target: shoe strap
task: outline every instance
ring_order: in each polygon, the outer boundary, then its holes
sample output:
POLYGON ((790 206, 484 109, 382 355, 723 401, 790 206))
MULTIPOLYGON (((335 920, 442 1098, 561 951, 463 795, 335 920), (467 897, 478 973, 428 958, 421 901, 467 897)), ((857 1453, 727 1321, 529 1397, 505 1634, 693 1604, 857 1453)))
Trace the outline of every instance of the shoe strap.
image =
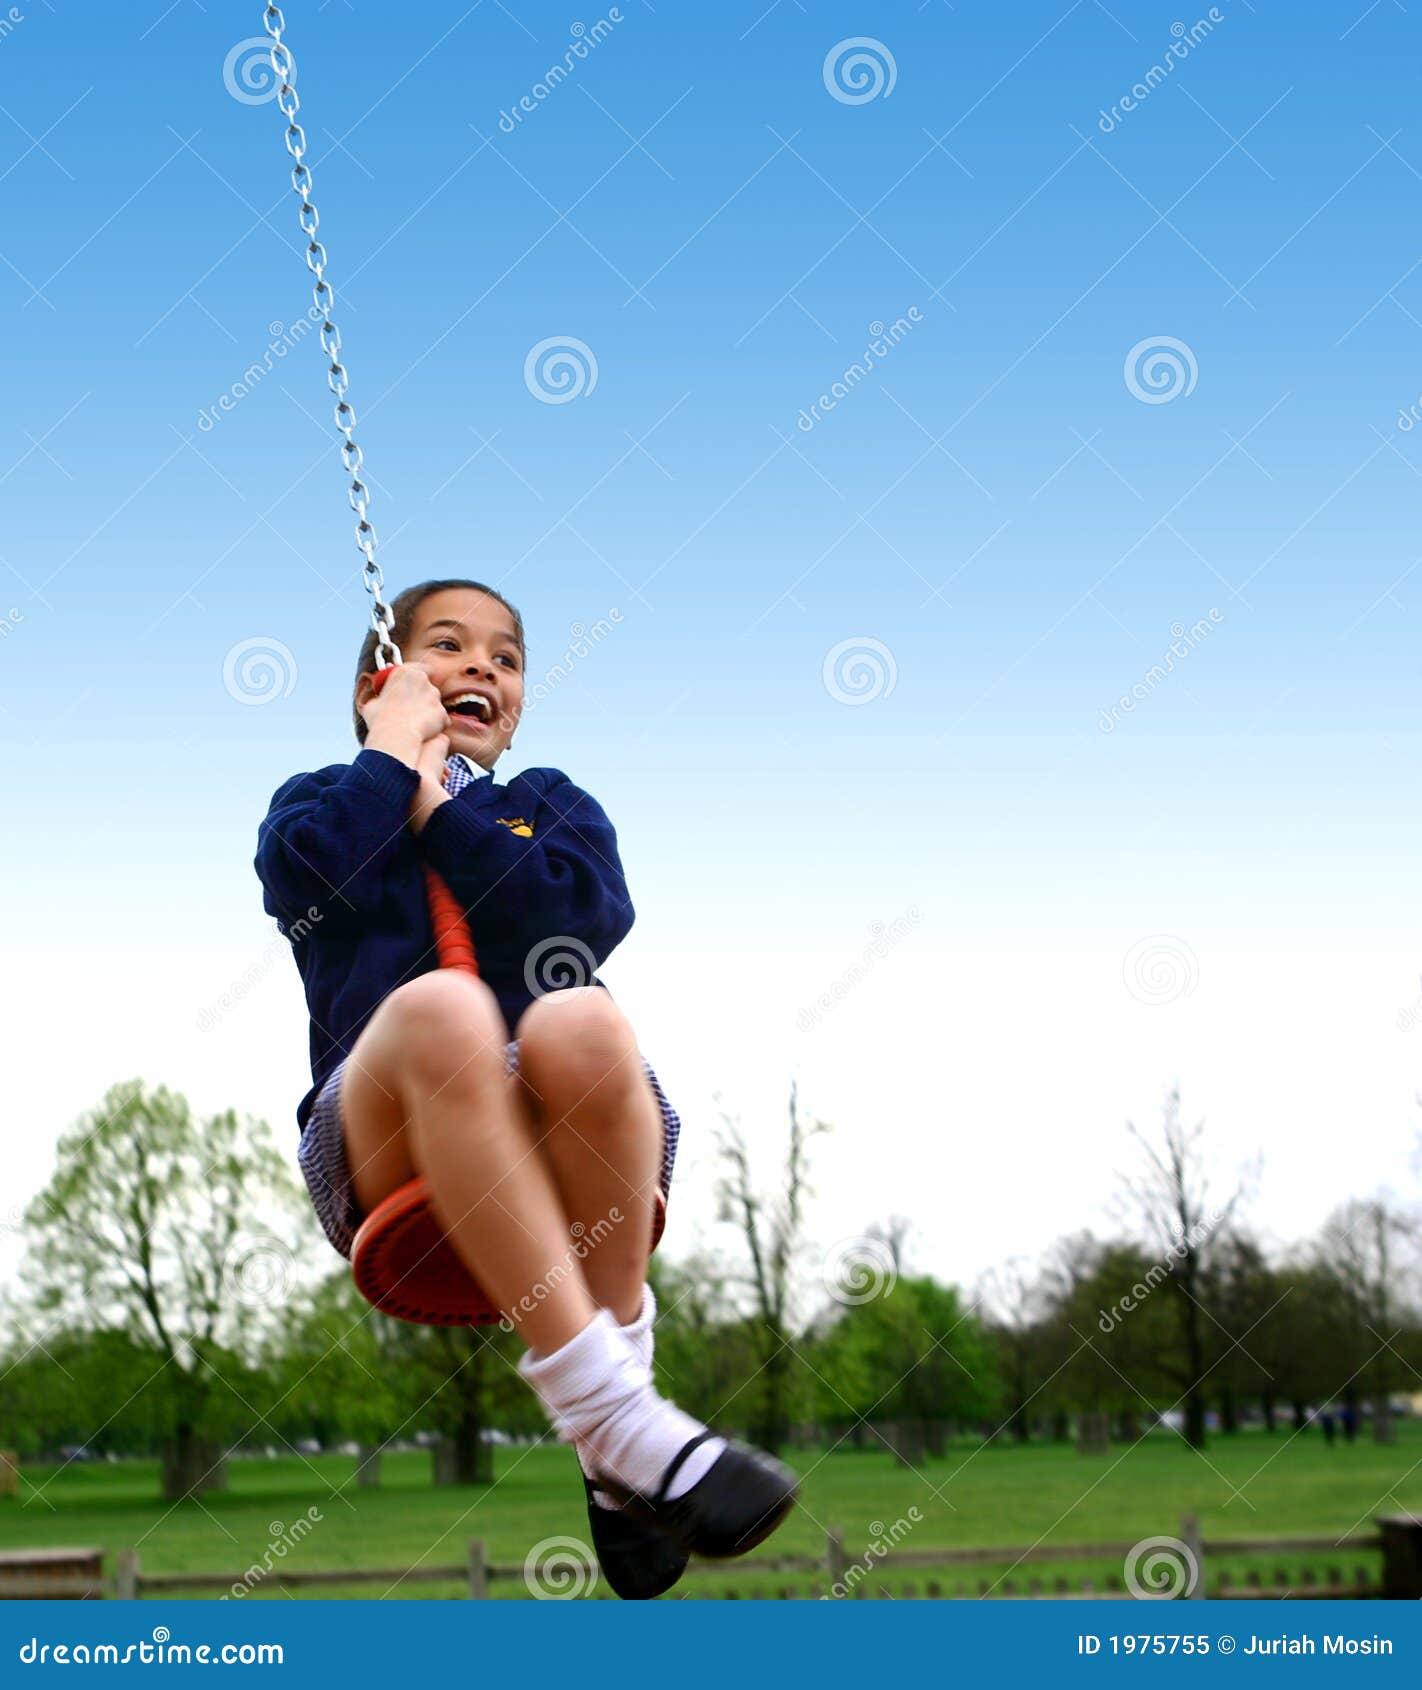
POLYGON ((667 1492, 676 1475, 688 1457, 701 1445, 720 1435, 708 1427, 687 1442, 672 1460, 664 1474, 655 1501, 658 1506, 667 1501, 667 1492))

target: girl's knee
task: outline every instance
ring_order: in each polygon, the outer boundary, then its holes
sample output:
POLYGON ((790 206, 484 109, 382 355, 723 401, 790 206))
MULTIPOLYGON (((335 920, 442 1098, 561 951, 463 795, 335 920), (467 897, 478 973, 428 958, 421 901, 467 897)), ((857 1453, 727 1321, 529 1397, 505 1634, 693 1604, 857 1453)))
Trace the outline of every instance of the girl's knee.
POLYGON ((550 992, 536 1000, 518 1021, 519 1068, 530 1075, 539 1092, 550 1073, 585 1092, 609 1078, 624 1083, 642 1073, 641 1061, 632 1027, 607 992, 599 986, 584 986, 550 992))
POLYGON ((380 1009, 397 1044, 399 1066, 422 1080, 442 1084, 459 1074, 472 1079, 485 1077, 488 1071, 503 1077, 503 1051, 508 1036, 495 995, 483 980, 459 970, 439 970, 423 975, 392 992, 380 1009))

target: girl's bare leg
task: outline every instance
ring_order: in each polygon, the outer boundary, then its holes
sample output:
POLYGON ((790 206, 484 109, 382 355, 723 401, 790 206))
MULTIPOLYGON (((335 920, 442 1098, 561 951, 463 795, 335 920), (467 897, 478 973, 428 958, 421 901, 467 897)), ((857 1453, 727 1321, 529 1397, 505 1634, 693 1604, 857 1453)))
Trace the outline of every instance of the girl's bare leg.
POLYGON ((538 1152, 532 1124, 507 1081, 504 1052, 506 1029, 494 995, 480 979, 443 969, 420 977, 390 993, 361 1033, 343 1071, 341 1100, 355 1192, 365 1212, 418 1173, 429 1182, 431 1205, 453 1248, 501 1308, 526 1311, 516 1325, 525 1342, 541 1355, 556 1351, 585 1328, 598 1309, 576 1257, 569 1259, 569 1221, 548 1163, 538 1152))
POLYGON ((588 1291, 596 1304, 612 1308, 619 1323, 630 1324, 639 1314, 646 1277, 662 1143, 661 1117, 631 1027, 607 992, 597 986, 556 990, 535 1001, 519 1020, 519 1077, 535 1097, 542 1136, 538 1145, 553 1175, 573 1233, 588 1291))

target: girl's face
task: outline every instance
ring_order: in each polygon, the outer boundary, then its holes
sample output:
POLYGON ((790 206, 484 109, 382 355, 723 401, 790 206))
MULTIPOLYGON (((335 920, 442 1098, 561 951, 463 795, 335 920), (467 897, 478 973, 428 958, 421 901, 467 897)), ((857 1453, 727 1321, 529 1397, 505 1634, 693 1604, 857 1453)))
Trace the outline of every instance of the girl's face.
POLYGON ((417 606, 409 633, 401 643, 402 657, 425 668, 445 703, 451 752, 462 752, 488 771, 511 742, 521 712, 524 684, 522 654, 510 611, 499 601, 472 589, 450 589, 429 595, 417 606))

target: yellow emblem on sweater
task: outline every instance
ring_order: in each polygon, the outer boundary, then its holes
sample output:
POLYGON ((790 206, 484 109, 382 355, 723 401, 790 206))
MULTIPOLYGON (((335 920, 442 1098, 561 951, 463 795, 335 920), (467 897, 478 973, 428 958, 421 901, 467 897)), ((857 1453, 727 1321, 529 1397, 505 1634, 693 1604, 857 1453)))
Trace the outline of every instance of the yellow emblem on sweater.
POLYGON ((500 823, 509 827, 516 834, 522 837, 532 837, 533 829, 524 818, 520 817, 512 818, 496 818, 500 823))

